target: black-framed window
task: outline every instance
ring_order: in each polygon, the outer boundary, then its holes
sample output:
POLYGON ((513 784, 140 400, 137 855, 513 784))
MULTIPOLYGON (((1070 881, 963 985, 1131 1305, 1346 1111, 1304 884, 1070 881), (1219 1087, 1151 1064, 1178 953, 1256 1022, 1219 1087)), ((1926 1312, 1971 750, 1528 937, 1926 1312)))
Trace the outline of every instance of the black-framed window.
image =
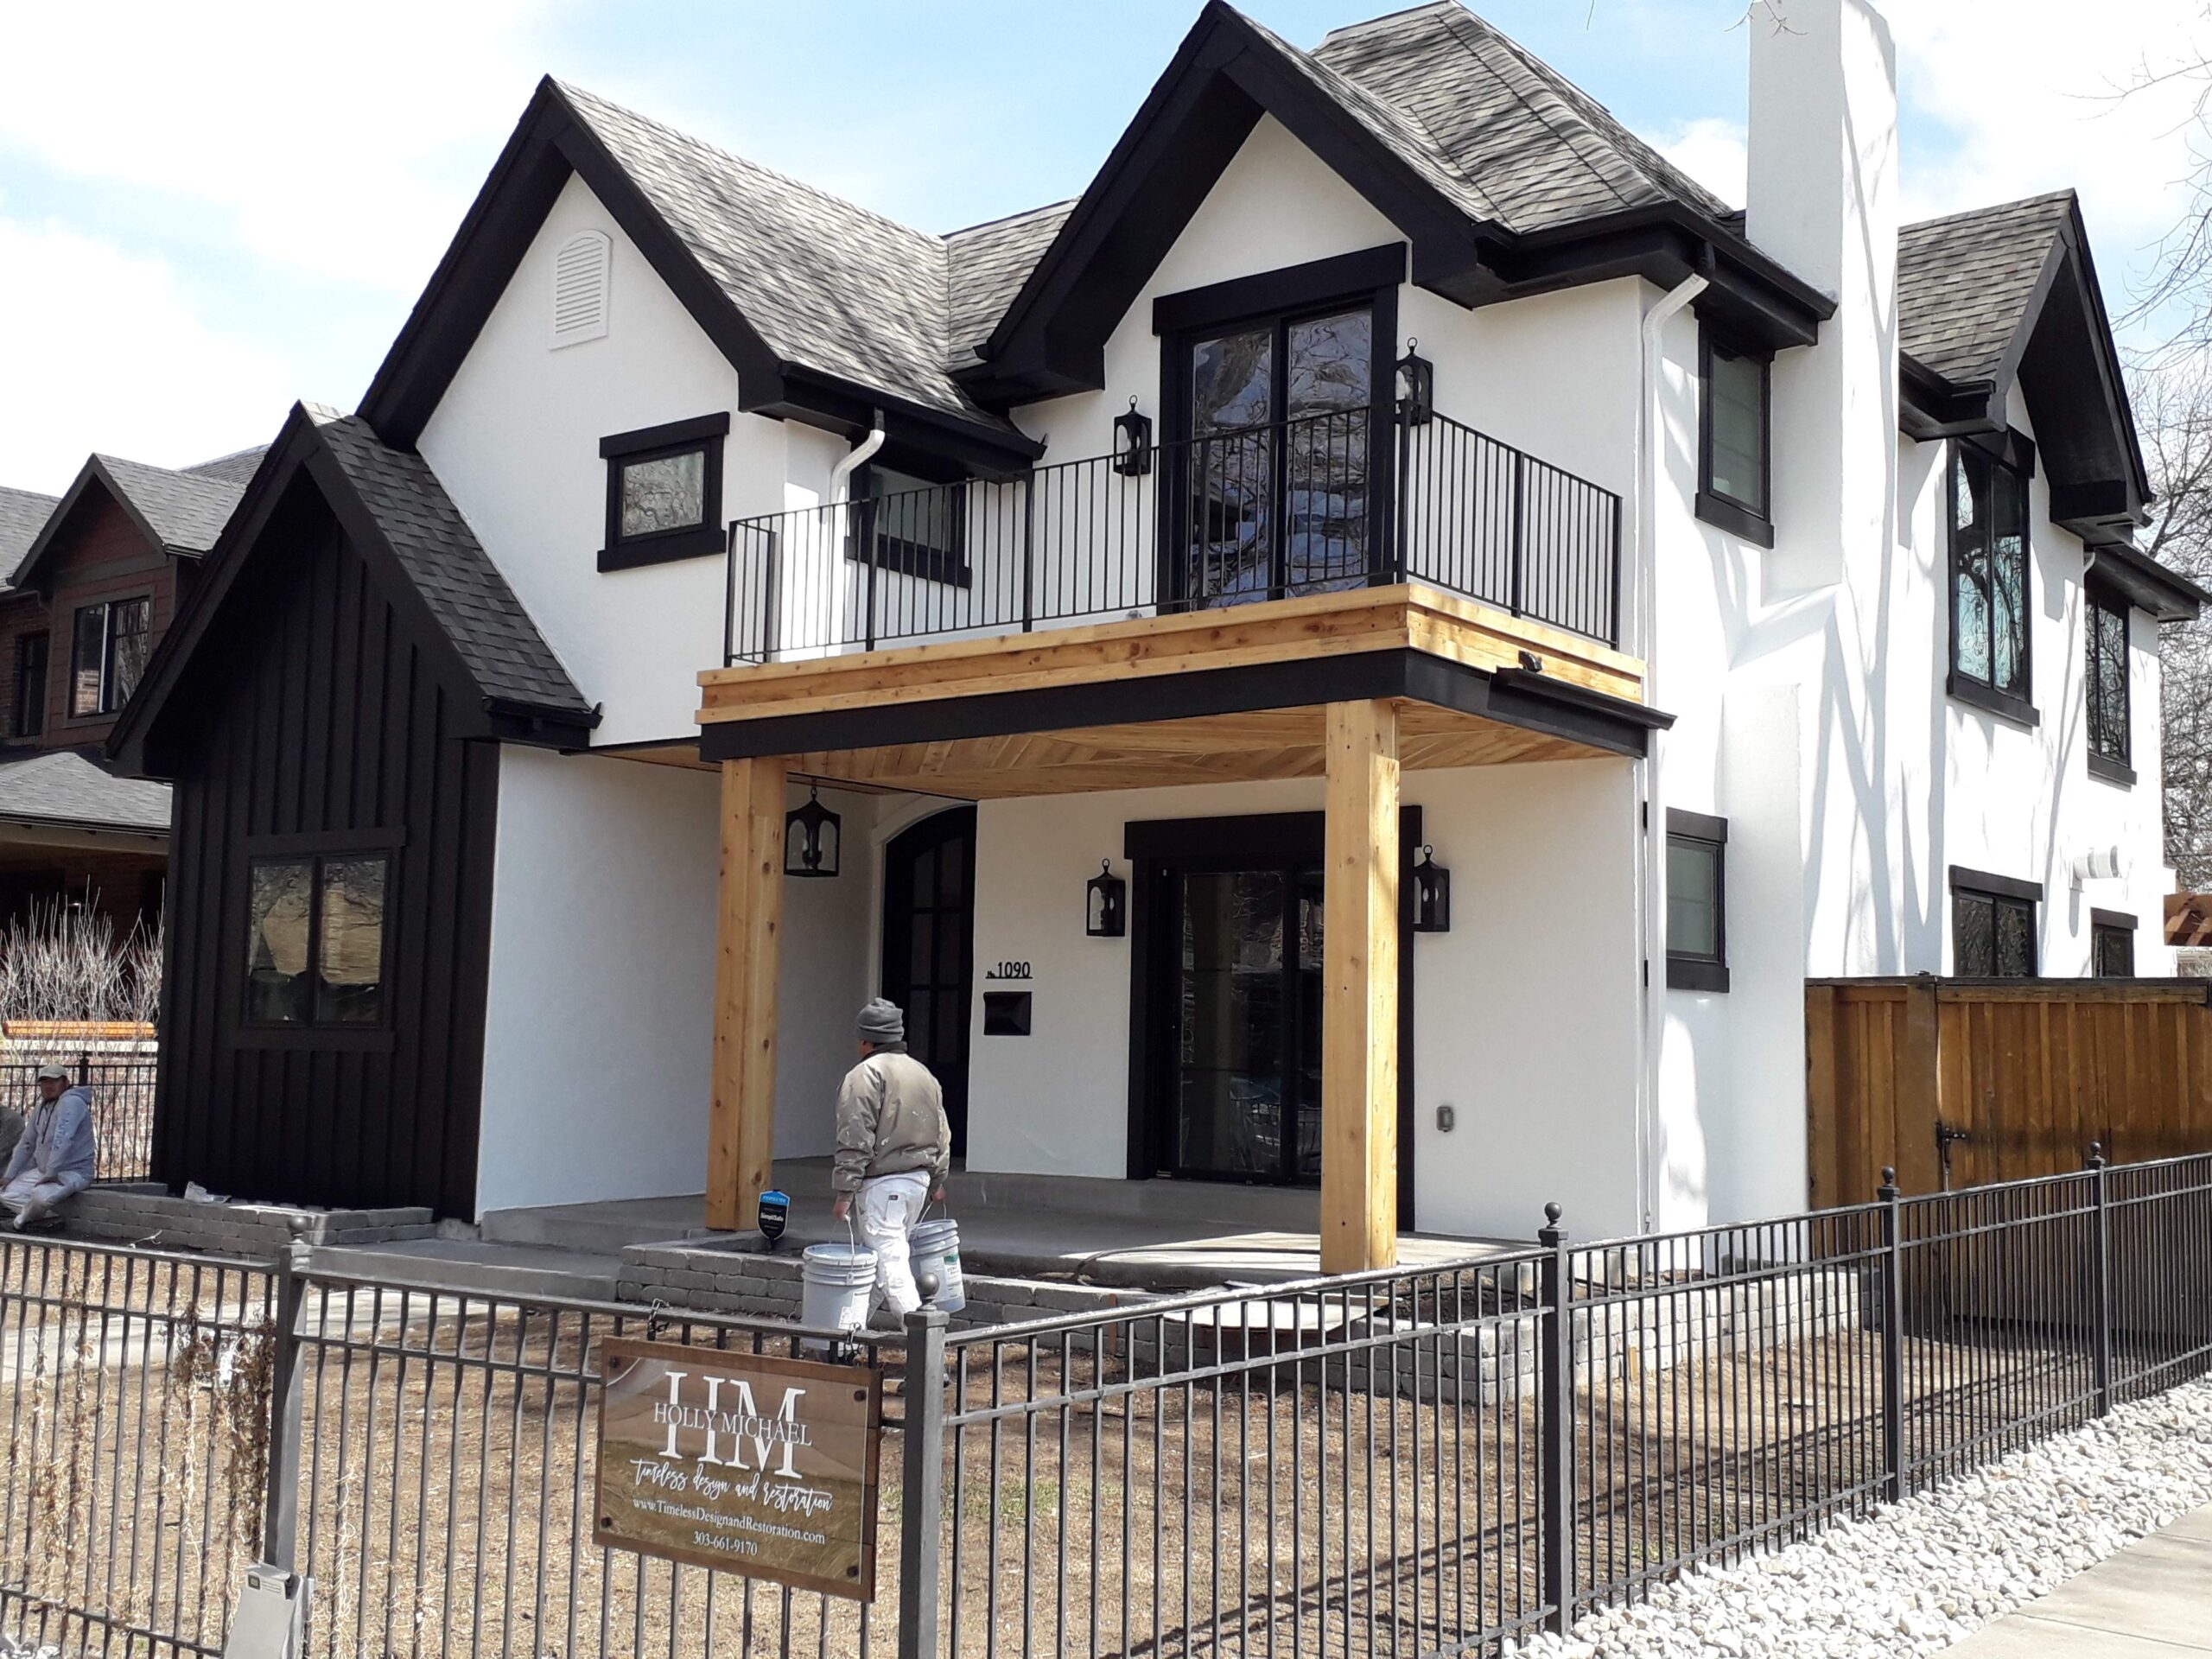
POLYGON ((385 1023, 391 854, 386 849, 251 857, 247 864, 248 918, 243 1020, 252 1027, 359 1029, 385 1023))
POLYGON ((1700 483, 1694 508, 1700 518, 1764 546, 1772 546, 1771 497, 1771 359, 1768 355, 1741 350, 1707 327, 1701 329, 1700 353, 1700 483))
POLYGON ((143 594, 85 606, 75 612, 73 623, 70 710, 73 718, 111 715, 122 708, 138 683, 151 652, 151 597, 143 594))
POLYGON ((48 696, 48 634, 43 630, 18 636, 16 644, 14 671, 14 704, 11 728, 16 738, 35 738, 43 734, 48 696))
POLYGON ((973 578, 967 550, 967 486, 964 481, 938 482, 893 467, 870 462, 855 470, 850 485, 855 512, 844 550, 849 559, 862 560, 864 547, 872 542, 880 569, 962 588, 969 586, 973 578))
POLYGON ((721 520, 724 441, 730 427, 726 412, 604 437, 598 447, 607 465, 605 535, 597 568, 610 571, 722 552, 726 537, 721 520))
POLYGON ((2085 692, 2089 760, 2092 772, 2112 781, 2132 785, 2129 665, 2129 613, 2125 601, 2094 589, 2088 594, 2086 609, 2086 658, 2085 692))
POLYGON ((1954 442, 1948 469, 1950 600, 1950 695, 2032 724, 2036 719, 2031 694, 2031 559, 2028 530, 2028 472, 1974 444, 1954 442))
POLYGON ((1666 868, 1666 942, 1667 983, 1670 988, 1725 993, 1729 988, 1726 939, 1726 855, 1727 827, 1726 819, 1671 808, 1667 814, 1666 868))
POLYGON ((1953 918, 1954 973, 1965 978, 2031 978, 2037 974, 2037 914, 2044 891, 2039 884, 1954 866, 1950 873, 1953 918))
POLYGON ((1393 475, 1377 459, 1391 453, 1390 375, 1398 349, 1397 293, 1406 274, 1406 245, 1393 244, 1156 298, 1153 325, 1162 343, 1163 446, 1162 590, 1173 602, 1198 608, 1345 588, 1382 578, 1388 561, 1384 534, 1393 475))
POLYGON ((2137 922, 2132 914, 2101 909, 2092 909, 2090 975, 2099 978, 2133 978, 2136 974, 2134 947, 2137 922))

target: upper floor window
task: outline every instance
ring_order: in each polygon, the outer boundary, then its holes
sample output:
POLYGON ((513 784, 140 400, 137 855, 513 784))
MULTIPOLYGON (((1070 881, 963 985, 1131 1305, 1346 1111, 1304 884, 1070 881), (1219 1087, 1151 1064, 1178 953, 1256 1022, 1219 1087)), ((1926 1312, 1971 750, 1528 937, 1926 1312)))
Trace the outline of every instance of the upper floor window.
POLYGON ((2085 688, 2090 770, 2113 782, 2132 784, 2129 667, 2129 618, 2125 602, 2093 591, 2087 604, 2085 688))
POLYGON ((1954 974, 1968 977, 2033 977, 2037 972, 2037 912, 2043 893, 2039 884, 1953 866, 1950 874, 1953 915, 1954 974))
POLYGON ((1699 518, 1765 547, 1773 545, 1770 496, 1770 359, 1737 349, 1706 327, 1700 335, 1700 480, 1695 507, 1699 518))
POLYGON ((111 714, 121 709, 139 681, 150 654, 151 597, 142 595, 86 606, 75 611, 72 648, 70 714, 77 718, 111 714))
POLYGON ((391 855, 380 850, 257 858, 249 864, 245 1021, 261 1027, 372 1027, 383 1023, 385 970, 385 918, 391 855))
POLYGON ((2123 978, 2135 976, 2134 943, 2136 923, 2133 915, 2100 909, 2092 909, 2092 943, 2091 975, 2101 978, 2123 978))
POLYGON ((872 545, 880 569, 964 588, 972 582, 966 544, 967 489, 962 482, 943 484, 875 463, 860 467, 852 480, 852 495, 856 506, 845 547, 848 558, 864 559, 866 548, 872 545))
POLYGON ((2030 584, 2027 474, 1974 445, 1954 442, 1949 473, 1949 543, 1951 578, 1949 692, 1954 696, 2032 724, 2036 718, 2031 696, 2030 584))
POLYGON ((43 631, 19 635, 16 644, 12 734, 18 738, 35 738, 43 734, 48 694, 48 635, 43 631))
POLYGON ((730 427, 727 412, 608 436, 600 442, 600 454, 607 464, 605 540, 598 558, 598 569, 607 571, 722 552, 724 545, 721 500, 724 441, 730 427))
POLYGON ((1667 983, 1670 988, 1723 992, 1730 988, 1726 946, 1725 855, 1727 838, 1726 819, 1669 808, 1667 819, 1667 983))

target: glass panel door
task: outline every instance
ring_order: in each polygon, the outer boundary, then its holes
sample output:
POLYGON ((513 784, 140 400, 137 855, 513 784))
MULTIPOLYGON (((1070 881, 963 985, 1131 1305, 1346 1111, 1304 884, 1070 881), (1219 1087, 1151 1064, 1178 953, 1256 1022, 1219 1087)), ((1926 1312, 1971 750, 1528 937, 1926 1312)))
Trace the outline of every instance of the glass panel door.
POLYGON ((1174 1105, 1168 1160, 1173 1173, 1181 1176, 1273 1184, 1319 1182, 1320 1169, 1321 873, 1317 869, 1255 869, 1185 873, 1175 877, 1177 971, 1173 1039, 1174 1105))
POLYGON ((1183 595, 1194 607, 1357 585, 1369 576, 1371 505, 1370 480, 1373 389, 1373 321, 1365 307, 1313 317, 1287 319, 1198 339, 1192 343, 1187 457, 1182 468, 1185 495, 1183 595))

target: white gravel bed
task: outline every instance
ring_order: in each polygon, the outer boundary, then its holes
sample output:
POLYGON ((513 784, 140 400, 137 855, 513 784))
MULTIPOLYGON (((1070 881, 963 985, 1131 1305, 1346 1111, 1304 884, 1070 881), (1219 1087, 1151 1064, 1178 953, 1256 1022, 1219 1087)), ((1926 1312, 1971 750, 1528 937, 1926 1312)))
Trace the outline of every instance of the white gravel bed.
POLYGON ((1688 1656, 1821 1656, 1823 1659, 1940 1653, 1984 1624, 2053 1590, 2075 1573, 2212 1499, 2212 1382, 2197 1382, 2142 1402, 1859 1521, 1835 1525, 1812 1539, 1725 1568, 1692 1568, 1677 1581, 1656 1586, 1648 1603, 1586 1616, 1569 1637, 1540 1636, 1518 1650, 1529 1659, 1684 1659, 1688 1656))

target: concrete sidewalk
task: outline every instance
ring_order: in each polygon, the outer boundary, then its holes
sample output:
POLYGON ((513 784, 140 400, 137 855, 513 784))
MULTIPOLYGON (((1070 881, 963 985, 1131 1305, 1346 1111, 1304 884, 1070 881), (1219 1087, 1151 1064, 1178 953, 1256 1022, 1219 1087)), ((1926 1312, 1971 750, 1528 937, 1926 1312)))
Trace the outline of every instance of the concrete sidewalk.
POLYGON ((2159 1656, 2212 1653, 2212 1506, 2207 1506, 2082 1573, 2055 1592, 1999 1619, 1946 1651, 1957 1659, 2159 1659, 2159 1656))

